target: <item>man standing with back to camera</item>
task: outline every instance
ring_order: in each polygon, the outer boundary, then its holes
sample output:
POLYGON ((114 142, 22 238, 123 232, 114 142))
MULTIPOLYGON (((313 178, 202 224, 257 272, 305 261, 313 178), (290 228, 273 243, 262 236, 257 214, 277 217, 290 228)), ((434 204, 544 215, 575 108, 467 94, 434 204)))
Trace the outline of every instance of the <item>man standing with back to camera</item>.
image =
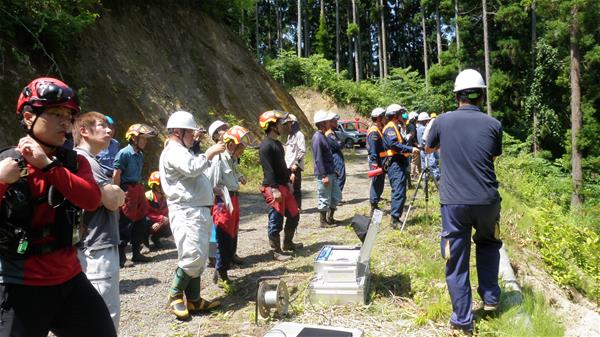
POLYGON ((442 223, 441 244, 441 254, 447 260, 445 273, 453 310, 450 320, 451 327, 469 334, 473 333, 472 297, 469 276, 469 262, 472 227, 476 230, 473 237, 476 247, 476 264, 479 282, 478 292, 484 303, 483 309, 486 313, 496 311, 500 298, 500 289, 498 283, 499 251, 503 243, 499 238, 500 197, 494 167, 494 158, 502 153, 502 127, 499 121, 483 113, 478 107, 484 100, 484 90, 486 86, 480 73, 471 69, 466 69, 458 75, 455 82, 454 91, 459 106, 457 110, 440 116, 432 126, 427 139, 426 150, 429 154, 439 148, 443 165, 441 173, 440 198, 442 223))

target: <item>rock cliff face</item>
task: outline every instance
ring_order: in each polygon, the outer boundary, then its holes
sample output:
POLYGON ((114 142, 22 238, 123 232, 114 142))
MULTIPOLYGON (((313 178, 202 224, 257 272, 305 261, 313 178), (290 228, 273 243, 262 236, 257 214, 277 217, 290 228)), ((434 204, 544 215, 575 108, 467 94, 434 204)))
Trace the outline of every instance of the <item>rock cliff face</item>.
MULTIPOLYGON (((157 128, 164 135, 164 127, 169 114, 177 110, 187 110, 194 114, 198 122, 206 126, 213 120, 228 113, 259 134, 257 119, 259 114, 269 109, 281 109, 297 114, 305 128, 311 127, 293 99, 280 85, 271 78, 235 34, 188 2, 154 2, 150 4, 123 2, 106 5, 105 13, 74 43, 75 49, 58 51, 57 63, 67 82, 78 89, 83 111, 95 110, 115 117, 117 124, 117 139, 122 140, 127 126, 136 122, 145 122, 157 128)), ((3 55, 0 96, 2 107, 0 145, 12 145, 22 132, 15 126, 14 108, 19 90, 33 77, 41 75, 59 76, 56 71, 47 73, 48 60, 28 58, 0 44, 0 51, 3 55)), ((156 160, 162 141, 152 141, 147 153, 151 160, 156 160)))

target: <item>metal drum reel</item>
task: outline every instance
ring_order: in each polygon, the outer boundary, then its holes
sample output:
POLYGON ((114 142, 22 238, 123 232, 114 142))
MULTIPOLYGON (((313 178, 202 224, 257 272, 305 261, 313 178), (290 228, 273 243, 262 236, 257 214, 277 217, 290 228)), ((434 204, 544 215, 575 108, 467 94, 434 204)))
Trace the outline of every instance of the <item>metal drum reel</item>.
POLYGON ((281 280, 276 284, 270 283, 265 281, 272 280, 278 280, 280 277, 262 277, 257 281, 258 287, 256 296, 255 319, 256 324, 258 319, 258 313, 263 318, 270 318, 271 310, 275 308, 275 313, 280 316, 284 316, 287 315, 289 306, 289 294, 287 286, 285 282, 281 280))

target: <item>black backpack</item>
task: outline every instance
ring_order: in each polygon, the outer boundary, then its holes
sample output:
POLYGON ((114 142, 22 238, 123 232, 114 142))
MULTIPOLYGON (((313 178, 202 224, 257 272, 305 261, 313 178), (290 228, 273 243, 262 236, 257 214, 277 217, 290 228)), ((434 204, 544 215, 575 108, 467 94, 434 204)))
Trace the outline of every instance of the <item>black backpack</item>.
MULTIPOLYGON (((23 258, 28 255, 37 255, 46 253, 75 244, 75 234, 80 222, 81 210, 66 199, 52 186, 39 198, 34 199, 29 188, 28 177, 28 171, 25 161, 19 152, 13 147, 0 149, 0 160, 7 158, 12 158, 17 161, 21 170, 21 176, 18 181, 10 185, 4 194, 0 207, 0 256, 14 259, 23 258), (54 224, 37 229, 32 228, 32 222, 35 206, 47 201, 51 207, 55 208, 55 217, 54 224), (39 244, 31 243, 49 235, 55 239, 39 244)), ((76 172, 78 168, 77 163, 77 152, 59 147, 56 154, 57 159, 72 172, 76 172)))

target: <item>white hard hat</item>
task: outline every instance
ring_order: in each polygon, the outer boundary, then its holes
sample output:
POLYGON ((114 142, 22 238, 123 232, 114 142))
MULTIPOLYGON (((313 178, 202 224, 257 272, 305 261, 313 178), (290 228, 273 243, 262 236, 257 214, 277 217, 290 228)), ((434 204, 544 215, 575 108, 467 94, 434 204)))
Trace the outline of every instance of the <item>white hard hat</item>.
POLYGON ((407 119, 411 120, 418 117, 418 113, 414 111, 411 111, 408 116, 409 118, 407 119))
POLYGON ((175 111, 169 118, 167 124, 167 129, 183 129, 198 130, 193 116, 191 113, 184 111, 175 111))
POLYGON ((285 121, 290 122, 298 122, 298 121, 297 117, 293 114, 289 114, 287 120, 285 121))
POLYGON ((210 137, 213 137, 214 133, 220 128, 227 125, 226 123, 220 120, 215 120, 209 127, 208 132, 210 137))
POLYGON ((378 117, 382 116, 386 111, 386 110, 380 107, 376 107, 378 108, 373 109, 371 113, 371 117, 375 118, 378 117))
POLYGON ((481 89, 486 88, 486 85, 481 74, 477 71, 472 69, 466 69, 461 71, 456 78, 454 86, 454 92, 457 92, 468 89, 475 89, 479 88, 481 89))
POLYGON ((386 113, 385 111, 386 116, 391 116, 395 115, 399 113, 403 110, 407 110, 404 107, 398 104, 390 104, 386 109, 386 113))
POLYGON ((332 119, 331 113, 329 111, 323 110, 319 110, 314 114, 313 119, 315 125, 318 123, 330 120, 332 119))
POLYGON ((420 122, 422 121, 426 121, 431 119, 428 113, 426 112, 423 112, 419 113, 418 117, 418 121, 420 122))
POLYGON ((329 112, 329 119, 331 120, 336 119, 334 120, 339 120, 340 118, 339 114, 335 112, 329 112))

